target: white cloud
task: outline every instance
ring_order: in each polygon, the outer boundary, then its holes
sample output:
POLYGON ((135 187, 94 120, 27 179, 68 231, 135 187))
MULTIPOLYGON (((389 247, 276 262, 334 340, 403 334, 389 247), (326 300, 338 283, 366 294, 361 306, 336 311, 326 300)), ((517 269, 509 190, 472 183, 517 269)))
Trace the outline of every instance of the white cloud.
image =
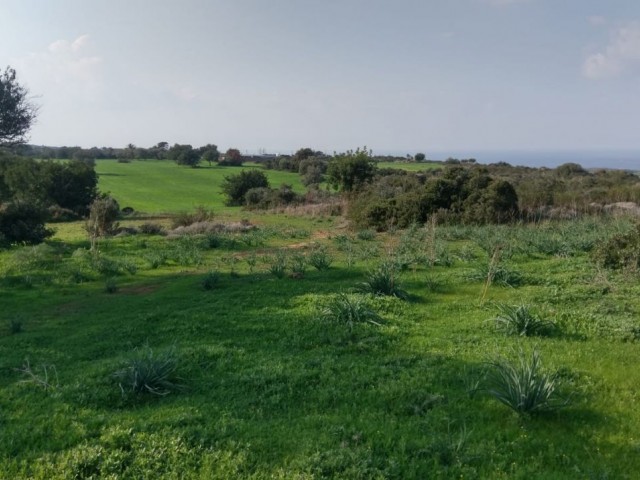
POLYGON ((610 42, 602 51, 594 53, 587 58, 583 64, 582 70, 584 75, 588 78, 594 79, 615 77, 632 68, 636 65, 640 63, 640 22, 635 21, 617 29, 612 35, 610 42))
POLYGON ((95 100, 99 97, 102 90, 102 58, 88 52, 90 41, 89 35, 84 34, 72 40, 60 39, 53 42, 43 51, 31 54, 19 60, 20 67, 28 81, 33 93, 51 97, 79 95, 86 100, 95 100))
POLYGON ((601 26, 607 23, 607 19, 605 17, 598 15, 593 15, 588 17, 588 21, 593 27, 601 26))

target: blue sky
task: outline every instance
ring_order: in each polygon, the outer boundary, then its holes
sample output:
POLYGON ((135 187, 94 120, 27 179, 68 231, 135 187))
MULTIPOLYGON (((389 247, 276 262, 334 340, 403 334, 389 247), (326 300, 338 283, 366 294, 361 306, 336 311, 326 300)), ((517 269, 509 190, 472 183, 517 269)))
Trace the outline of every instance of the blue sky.
POLYGON ((187 0, 0 0, 0 65, 11 65, 42 107, 30 136, 33 144, 97 146, 152 145, 160 141, 199 145, 210 143, 252 151, 288 152, 304 145, 330 152, 366 145, 376 151, 407 153, 454 150, 640 149, 640 1, 636 0, 187 0))

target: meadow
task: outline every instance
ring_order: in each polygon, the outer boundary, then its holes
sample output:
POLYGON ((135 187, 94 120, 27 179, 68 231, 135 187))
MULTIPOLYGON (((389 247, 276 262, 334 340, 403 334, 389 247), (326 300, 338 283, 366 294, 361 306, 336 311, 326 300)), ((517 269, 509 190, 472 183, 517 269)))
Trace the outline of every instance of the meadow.
MULTIPOLYGON (((230 168, 188 169, 158 162, 98 162, 101 191, 110 191, 121 204, 149 214, 121 220, 121 225, 138 229, 138 233, 101 239, 92 253, 81 222, 52 225, 58 232, 47 244, 0 251, 0 426, 0 470, 2 478, 200 478, 293 479, 432 478, 575 479, 636 478, 640 467, 640 411, 637 407, 640 381, 640 291, 635 270, 606 270, 592 256, 604 240, 633 228, 634 220, 626 217, 587 217, 570 221, 479 227, 428 224, 386 233, 350 230, 340 216, 296 217, 243 211, 237 207, 224 207, 215 185, 230 168), (511 409, 497 398, 499 368, 539 357, 543 366, 529 380, 546 379, 553 387, 547 403, 540 393, 540 410, 511 409), (210 207, 229 226, 194 235, 158 234, 171 232, 170 215, 197 205, 210 207), (141 229, 148 222, 156 223, 157 231, 141 229)), ((295 175, 269 171, 272 182, 295 183, 295 175)))

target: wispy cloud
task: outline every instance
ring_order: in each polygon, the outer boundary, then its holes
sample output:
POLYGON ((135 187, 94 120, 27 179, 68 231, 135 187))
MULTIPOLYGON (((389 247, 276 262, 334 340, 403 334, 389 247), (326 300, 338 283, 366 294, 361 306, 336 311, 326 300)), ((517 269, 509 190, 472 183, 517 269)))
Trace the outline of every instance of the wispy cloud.
POLYGON ((41 93, 48 95, 68 94, 81 95, 88 100, 96 100, 102 90, 102 67, 103 61, 100 56, 89 53, 90 48, 90 35, 84 34, 72 40, 62 39, 55 40, 42 51, 33 53, 19 60, 20 68, 25 72, 34 93, 41 93))
POLYGON ((609 44, 603 49, 588 56, 584 62, 582 68, 582 72, 587 78, 594 79, 617 77, 640 63, 640 22, 634 21, 623 26, 615 30, 612 34, 609 44))

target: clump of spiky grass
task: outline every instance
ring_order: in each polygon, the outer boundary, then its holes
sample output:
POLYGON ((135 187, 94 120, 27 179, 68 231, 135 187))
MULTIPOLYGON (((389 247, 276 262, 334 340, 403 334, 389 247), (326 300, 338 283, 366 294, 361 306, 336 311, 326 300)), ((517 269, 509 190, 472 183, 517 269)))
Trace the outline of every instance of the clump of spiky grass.
POLYGON ((540 352, 535 348, 530 356, 520 350, 518 359, 514 362, 502 358, 490 363, 485 379, 485 387, 489 394, 505 405, 509 407, 519 414, 534 414, 557 409, 566 406, 568 402, 559 398, 556 393, 557 381, 556 376, 543 370, 540 352))
POLYGON ((332 258, 329 254, 325 246, 320 246, 313 249, 308 255, 307 259, 309 264, 311 265, 319 271, 326 270, 329 268, 332 262, 332 258))
POLYGON ((367 279, 356 288, 360 293, 369 293, 374 295, 387 296, 394 296, 401 299, 408 299, 408 294, 405 290, 401 289, 398 280, 399 274, 397 266, 392 262, 384 262, 369 272, 367 279))
POLYGON ((499 315, 495 318, 496 325, 498 329, 510 335, 529 336, 542 336, 551 334, 555 326, 553 323, 542 319, 531 311, 528 306, 524 305, 510 306, 512 305, 498 305, 500 311, 499 315))
POLYGON ((220 279, 220 273, 217 271, 211 271, 206 274, 202 280, 201 285, 203 289, 208 291, 216 288, 219 283, 220 279))
POLYGON ((379 315, 368 306, 365 299, 361 296, 351 294, 339 293, 331 298, 321 309, 320 316, 323 320, 345 325, 352 330, 356 324, 363 323, 367 323, 379 326, 382 319, 379 315))
POLYGON ((120 388, 123 394, 150 394, 160 396, 164 396, 170 393, 181 389, 176 373, 178 366, 177 358, 173 349, 156 355, 150 347, 146 346, 134 351, 133 355, 128 359, 124 367, 113 375, 118 379, 120 388))

